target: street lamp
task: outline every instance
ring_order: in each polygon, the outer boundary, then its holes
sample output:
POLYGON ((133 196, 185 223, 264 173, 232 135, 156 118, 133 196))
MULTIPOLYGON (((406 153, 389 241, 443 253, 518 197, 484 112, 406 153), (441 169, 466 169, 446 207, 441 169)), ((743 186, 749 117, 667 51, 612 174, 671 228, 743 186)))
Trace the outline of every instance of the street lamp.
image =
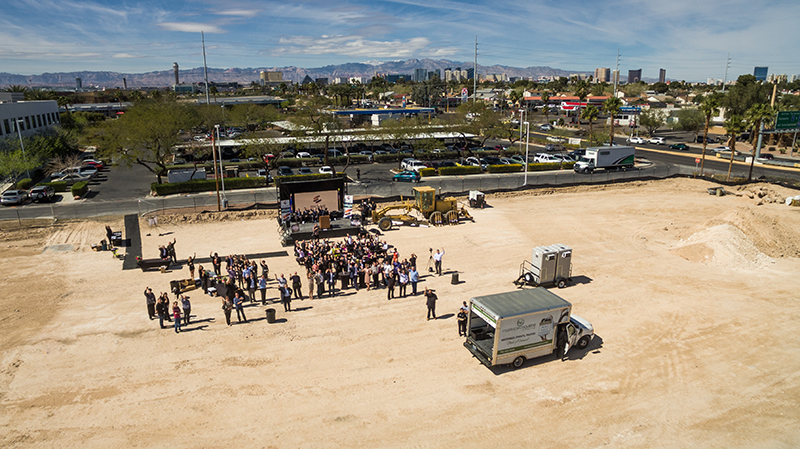
MULTIPOLYGON (((224 202, 227 208, 227 202, 225 198, 225 186, 223 170, 224 170, 222 163, 221 148, 218 150, 220 173, 222 186, 223 204, 224 202)), ((219 132, 220 128, 219 124, 215 125, 216 133, 216 139, 219 143, 220 136, 219 132)))
POLYGON ((26 166, 26 173, 28 178, 30 178, 30 175, 29 170, 27 166, 27 161, 24 146, 23 139, 21 133, 20 124, 23 122, 21 118, 16 118, 15 120, 16 126, 18 133, 22 152, 24 161, 26 166))
MULTIPOLYGON (((218 170, 216 153, 217 145, 217 139, 212 134, 212 156, 214 169, 215 181, 215 186, 216 194, 217 198, 218 212, 221 211, 220 199, 219 188, 219 170, 218 170)), ((219 125, 214 125, 217 127, 219 125)))
POLYGON ((519 110, 520 114, 520 119, 519 123, 520 133, 520 142, 521 144, 522 136, 522 125, 524 122, 523 113, 524 115, 527 111, 525 109, 521 109, 519 110))
POLYGON ((530 124, 527 120, 524 124, 525 124, 526 130, 526 145, 525 168, 524 181, 523 185, 527 185, 527 181, 529 162, 529 139, 530 135, 529 130, 530 124))

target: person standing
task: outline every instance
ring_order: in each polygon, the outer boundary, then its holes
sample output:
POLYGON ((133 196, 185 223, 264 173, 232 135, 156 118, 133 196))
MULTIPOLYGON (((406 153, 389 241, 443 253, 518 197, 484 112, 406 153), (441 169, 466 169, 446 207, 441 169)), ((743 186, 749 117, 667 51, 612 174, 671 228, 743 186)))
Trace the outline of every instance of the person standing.
POLYGON ((248 288, 248 293, 250 297, 250 301, 251 303, 256 301, 255 292, 257 288, 257 284, 256 280, 255 275, 253 275, 251 271, 246 280, 248 288))
POLYGON ((180 333, 181 329, 181 310, 179 306, 177 301, 173 301, 172 312, 174 320, 175 333, 180 333))
POLYGON ((144 294, 146 298, 146 302, 149 319, 152 320, 156 317, 156 298, 150 287, 145 287, 144 294))
POLYGON ((406 293, 407 285, 409 281, 409 277, 407 272, 405 270, 401 270, 398 277, 399 285, 399 293, 400 297, 405 297, 406 293))
POLYGON ((265 260, 261 260, 260 265, 261 265, 262 275, 266 276, 267 279, 269 276, 269 268, 265 260))
POLYGON ((361 173, 360 168, 357 167, 356 169, 357 181, 361 182, 360 181, 360 179, 361 173))
POLYGON ((195 278, 195 269, 194 258, 196 257, 196 253, 192 255, 194 256, 189 257, 187 261, 187 264, 190 271, 190 276, 193 281, 195 278))
POLYGON ((292 289, 294 294, 294 298, 297 299, 303 300, 303 297, 301 289, 302 287, 301 279, 297 272, 293 272, 295 273, 289 278, 292 282, 292 289))
POLYGON ((220 276, 222 274, 221 271, 221 260, 217 253, 212 253, 209 257, 211 258, 212 262, 213 269, 216 276, 220 276))
POLYGON ((182 295, 180 297, 181 301, 181 305, 183 310, 183 315, 184 325, 189 325, 190 323, 191 304, 188 296, 182 295))
POLYGON ((172 263, 177 263, 176 253, 175 250, 176 238, 172 240, 174 241, 168 243, 167 248, 168 257, 171 259, 172 263))
POLYGON ((567 341, 568 339, 566 330, 564 325, 560 325, 559 328, 557 338, 557 356, 563 361, 565 360, 567 348, 567 341))
POLYGON ((329 297, 333 296, 335 294, 335 290, 336 274, 333 270, 329 268, 326 273, 328 288, 329 297))
POLYGON ((458 326, 459 336, 467 336, 466 328, 467 324, 467 317, 468 319, 467 313, 462 307, 457 314, 457 320, 458 326))
POLYGON ((434 259, 435 271, 437 275, 441 276, 442 274, 442 258, 444 254, 444 248, 442 248, 441 251, 437 248, 436 252, 433 257, 434 259))
POLYGON ((396 276, 394 272, 390 272, 386 275, 387 289, 387 300, 394 298, 394 292, 396 281, 396 276))
POLYGON ((204 292, 204 294, 208 294, 209 282, 209 276, 208 272, 204 269, 202 265, 200 265, 198 269, 198 274, 200 278, 202 287, 204 292))
POLYGON ((283 304, 285 312, 291 311, 291 299, 292 301, 291 295, 292 293, 287 284, 279 288, 281 296, 281 303, 283 304))
POLYGON ((237 319, 239 323, 243 321, 247 324, 247 320, 243 308, 243 299, 238 290, 234 295, 233 303, 237 313, 237 319))
POLYGON ((438 298, 437 297, 433 290, 426 288, 424 294, 426 296, 427 312, 427 319, 430 320, 431 318, 436 319, 435 310, 436 302, 438 298))
POLYGON ((417 284, 419 280, 419 274, 417 270, 415 265, 412 265, 410 270, 408 274, 409 280, 411 284, 412 288, 412 296, 416 296, 417 294, 417 284))
POLYGON ((308 288, 309 292, 308 292, 310 301, 311 300, 313 300, 314 295, 314 291, 315 277, 313 271, 309 270, 307 273, 308 288))
POLYGON ((259 291, 260 289, 261 299, 262 305, 266 305, 266 301, 267 281, 267 275, 266 273, 262 273, 261 277, 259 278, 258 285, 259 291))
POLYGON ((227 325, 230 326, 231 324, 230 317, 231 319, 231 314, 233 306, 229 299, 227 297, 223 297, 222 302, 222 309, 223 309, 227 325))

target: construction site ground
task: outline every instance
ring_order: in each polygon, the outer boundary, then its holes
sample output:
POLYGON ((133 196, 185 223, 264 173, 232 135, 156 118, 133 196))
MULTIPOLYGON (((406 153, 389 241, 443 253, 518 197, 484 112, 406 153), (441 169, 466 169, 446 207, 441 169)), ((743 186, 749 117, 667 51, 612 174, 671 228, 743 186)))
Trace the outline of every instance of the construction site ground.
MULTIPOLYGON (((190 290, 193 321, 180 335, 148 319, 143 290, 168 291, 170 280, 190 277, 185 264, 166 273, 121 269, 122 261, 90 247, 106 237, 104 227, 122 228, 122 217, 0 233, 3 294, 0 303, 0 447, 65 447, 412 447, 797 447, 800 435, 800 207, 785 206, 783 200, 800 192, 762 184, 729 188, 726 197, 708 195, 709 183, 689 178, 487 195, 488 208, 471 210, 476 222, 438 228, 401 227, 383 235, 405 258, 416 252, 423 277, 420 286, 436 289, 438 320, 427 321, 423 296, 386 299, 386 290, 348 291, 336 297, 292 302, 293 313, 276 304, 277 323, 268 324, 263 305, 246 306, 249 323, 227 327, 219 300, 190 290), (522 260, 530 260, 532 247, 560 242, 573 248, 573 286, 553 291, 573 304, 573 312, 593 323, 597 335, 586 350, 571 350, 565 362, 550 356, 528 361, 521 369, 487 368, 470 355, 458 334, 455 313, 469 297, 512 290, 522 260), (444 248, 444 277, 432 276, 426 271, 430 248, 444 248)), ((175 239, 179 260, 191 255, 290 252, 267 260, 273 275, 300 271, 289 248, 280 247, 273 214, 231 213, 223 221, 216 215, 160 217, 158 228, 141 221, 144 257, 156 257, 158 246, 175 239)), ((277 299, 274 279, 267 297, 277 299)))

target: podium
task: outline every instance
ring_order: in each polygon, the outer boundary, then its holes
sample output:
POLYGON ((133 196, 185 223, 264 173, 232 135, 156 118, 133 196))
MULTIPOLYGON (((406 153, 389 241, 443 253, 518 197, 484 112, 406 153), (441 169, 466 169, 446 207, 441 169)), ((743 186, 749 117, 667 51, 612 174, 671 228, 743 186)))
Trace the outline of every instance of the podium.
POLYGON ((330 229, 330 216, 326 215, 324 215, 319 217, 319 226, 321 230, 328 229, 330 229))

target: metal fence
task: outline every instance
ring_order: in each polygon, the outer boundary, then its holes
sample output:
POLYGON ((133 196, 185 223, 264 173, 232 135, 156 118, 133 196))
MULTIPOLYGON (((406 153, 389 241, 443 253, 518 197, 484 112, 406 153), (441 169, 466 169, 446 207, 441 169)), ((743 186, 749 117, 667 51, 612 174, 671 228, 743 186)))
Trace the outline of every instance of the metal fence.
MULTIPOLYGON (((695 176, 698 172, 694 167, 654 165, 625 171, 609 172, 602 171, 591 174, 579 174, 569 170, 549 172, 529 172, 526 185, 524 174, 518 173, 495 175, 488 174, 461 176, 426 177, 420 184, 397 182, 352 182, 347 184, 347 193, 356 196, 368 196, 392 198, 402 196, 406 197, 413 196, 412 188, 418 185, 427 185, 444 194, 464 194, 472 189, 486 193, 557 186, 622 182, 643 179, 665 178, 677 175, 695 176)), ((213 192, 199 194, 152 197, 114 201, 83 201, 33 205, 0 210, 0 231, 17 227, 38 226, 55 223, 59 220, 71 220, 105 216, 135 214, 142 216, 179 212, 208 212, 217 211, 217 195, 213 192)), ((278 201, 276 189, 271 187, 261 189, 228 191, 221 195, 220 202, 223 209, 233 210, 252 209, 277 209, 278 201)), ((706 175, 727 174, 706 169, 706 175)))

